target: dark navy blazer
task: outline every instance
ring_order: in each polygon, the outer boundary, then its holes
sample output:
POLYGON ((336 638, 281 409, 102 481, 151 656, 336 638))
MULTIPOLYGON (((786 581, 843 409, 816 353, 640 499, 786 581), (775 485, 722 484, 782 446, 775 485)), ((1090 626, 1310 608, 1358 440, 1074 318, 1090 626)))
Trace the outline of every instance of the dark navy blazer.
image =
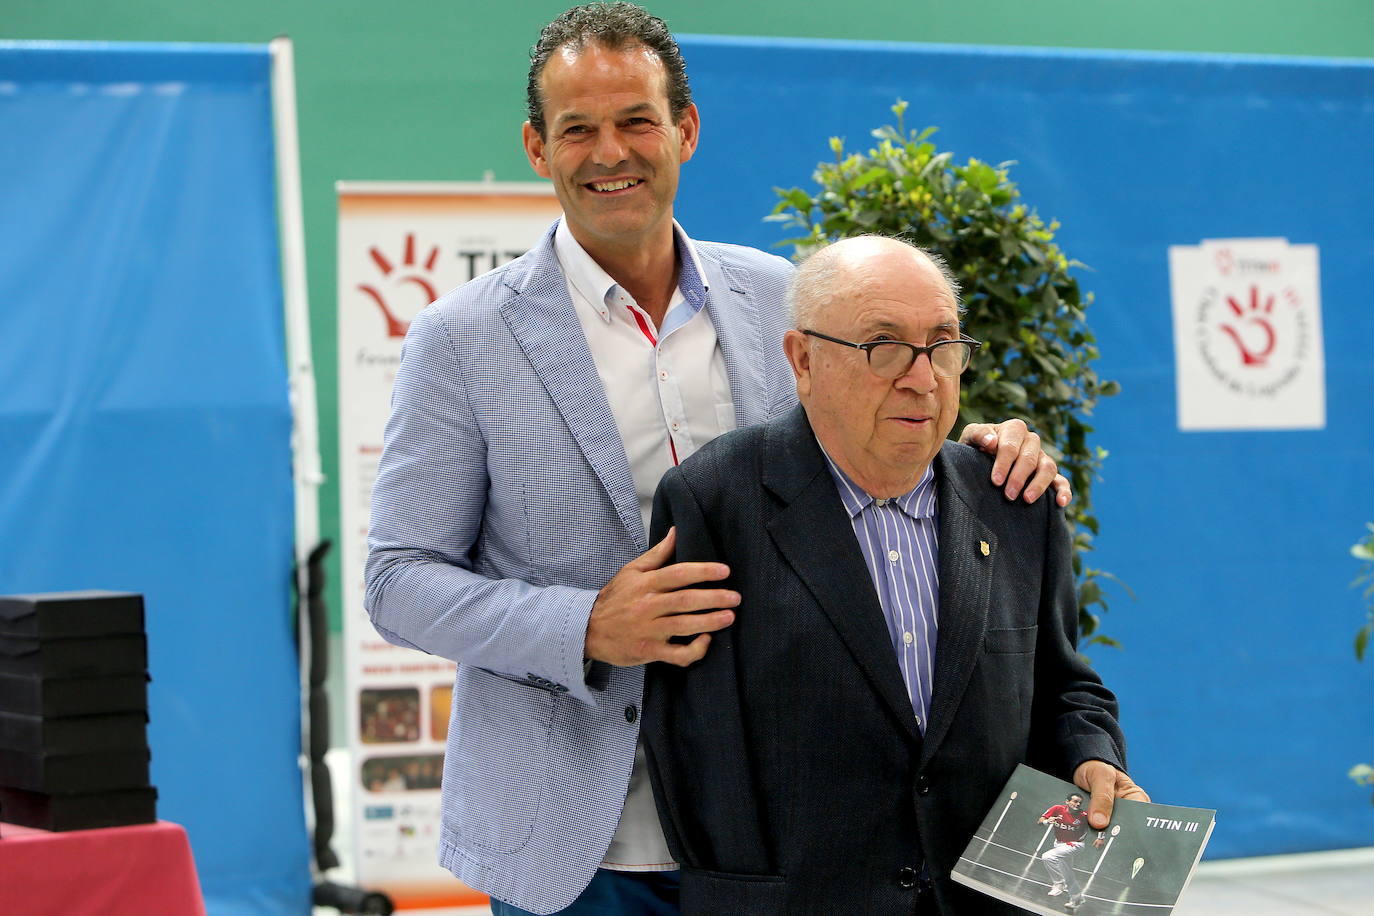
POLYGON ((1067 780, 1080 762, 1095 758, 1126 766, 1115 699, 1076 651, 1078 617, 1068 531, 1053 500, 1010 502, 988 482, 990 458, 948 441, 936 459, 939 547, 939 632, 930 723, 924 737, 917 727, 878 600, 849 520, 801 407, 764 426, 730 433, 709 444, 665 477, 656 496, 653 537, 676 524, 678 561, 724 561, 743 600, 733 627, 716 634, 705 658, 687 670, 660 663, 649 667, 643 734, 667 840, 681 865, 684 914, 912 914, 919 885, 929 876, 942 916, 1020 912, 949 881, 950 870, 1013 769, 1021 761, 1067 780))

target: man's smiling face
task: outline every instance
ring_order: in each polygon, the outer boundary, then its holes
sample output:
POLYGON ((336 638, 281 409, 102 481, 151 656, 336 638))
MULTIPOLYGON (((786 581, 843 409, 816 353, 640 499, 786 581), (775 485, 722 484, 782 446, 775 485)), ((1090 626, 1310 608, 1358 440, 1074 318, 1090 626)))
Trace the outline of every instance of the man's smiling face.
POLYGON ((564 47, 551 56, 540 77, 547 136, 541 137, 528 122, 524 126, 524 145, 535 172, 552 180, 570 230, 581 245, 595 256, 597 249, 634 247, 657 233, 669 231, 681 164, 691 158, 699 134, 696 107, 689 105, 675 124, 667 101, 665 69, 656 54, 642 47, 613 51, 592 43, 577 51, 564 47))

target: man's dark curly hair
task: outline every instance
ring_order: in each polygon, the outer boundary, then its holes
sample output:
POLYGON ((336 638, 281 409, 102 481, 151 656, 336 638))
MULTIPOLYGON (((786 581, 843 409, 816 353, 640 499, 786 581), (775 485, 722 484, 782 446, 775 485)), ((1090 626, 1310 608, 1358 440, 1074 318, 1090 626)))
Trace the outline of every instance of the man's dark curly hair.
POLYGON ((539 82, 543 71, 553 53, 564 46, 578 52, 591 44, 618 51, 642 47, 655 52, 665 68, 667 96, 673 121, 677 123, 682 113, 692 101, 685 65, 680 49, 664 22, 640 7, 626 2, 595 2, 571 8, 550 23, 542 30, 539 40, 531 49, 527 88, 528 120, 541 137, 547 136, 539 82))

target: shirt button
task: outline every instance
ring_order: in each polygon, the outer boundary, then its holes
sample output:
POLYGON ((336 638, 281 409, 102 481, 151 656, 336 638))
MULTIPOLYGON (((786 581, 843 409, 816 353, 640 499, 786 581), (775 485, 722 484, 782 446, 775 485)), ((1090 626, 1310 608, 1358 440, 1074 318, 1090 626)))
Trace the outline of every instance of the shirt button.
POLYGON ((671 425, 672 430, 676 432, 680 429, 680 424, 677 422, 673 422, 671 425))
POLYGON ((916 870, 910 867, 904 867, 898 872, 897 881, 898 885, 903 888, 911 888, 916 885, 918 877, 916 870))
POLYGON ((889 561, 896 562, 900 559, 900 555, 898 551, 894 550, 889 550, 888 555, 889 561))
POLYGON ((929 779, 924 775, 917 778, 915 785, 916 790, 918 794, 923 796, 928 794, 931 788, 929 779))
POLYGON ((914 635, 908 631, 903 633, 903 642, 907 645, 911 645, 914 640, 914 635))
POLYGON ((881 508, 886 506, 889 500, 885 498, 879 498, 875 500, 876 506, 881 508))
POLYGON ((666 380, 668 377, 668 373, 665 371, 660 371, 659 376, 660 380, 666 380))
POLYGON ((637 708, 633 705, 625 707, 624 714, 626 721, 631 724, 635 722, 637 718, 637 708))

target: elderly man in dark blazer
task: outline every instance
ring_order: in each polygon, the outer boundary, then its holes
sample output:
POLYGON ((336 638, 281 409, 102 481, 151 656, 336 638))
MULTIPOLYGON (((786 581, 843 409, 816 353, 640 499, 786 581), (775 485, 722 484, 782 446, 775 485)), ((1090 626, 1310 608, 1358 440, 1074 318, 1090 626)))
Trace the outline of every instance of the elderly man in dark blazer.
POLYGON ((959 377, 979 344, 961 335, 957 289, 948 271, 928 255, 897 240, 869 237, 840 242, 813 255, 797 272, 791 290, 794 324, 783 340, 802 404, 775 421, 720 437, 664 477, 655 501, 654 540, 676 528, 676 560, 726 563, 731 587, 743 596, 733 626, 716 634, 704 660, 689 668, 651 667, 644 724, 652 780, 669 845, 682 869, 681 903, 684 914, 1010 914, 1018 910, 951 883, 949 872, 1003 783, 1021 761, 1090 790, 1093 826, 1105 826, 1113 797, 1147 797, 1125 774, 1125 753, 1114 697, 1076 652, 1077 616, 1069 534, 1057 506, 1009 501, 987 485, 988 458, 946 439, 958 413, 959 377))

